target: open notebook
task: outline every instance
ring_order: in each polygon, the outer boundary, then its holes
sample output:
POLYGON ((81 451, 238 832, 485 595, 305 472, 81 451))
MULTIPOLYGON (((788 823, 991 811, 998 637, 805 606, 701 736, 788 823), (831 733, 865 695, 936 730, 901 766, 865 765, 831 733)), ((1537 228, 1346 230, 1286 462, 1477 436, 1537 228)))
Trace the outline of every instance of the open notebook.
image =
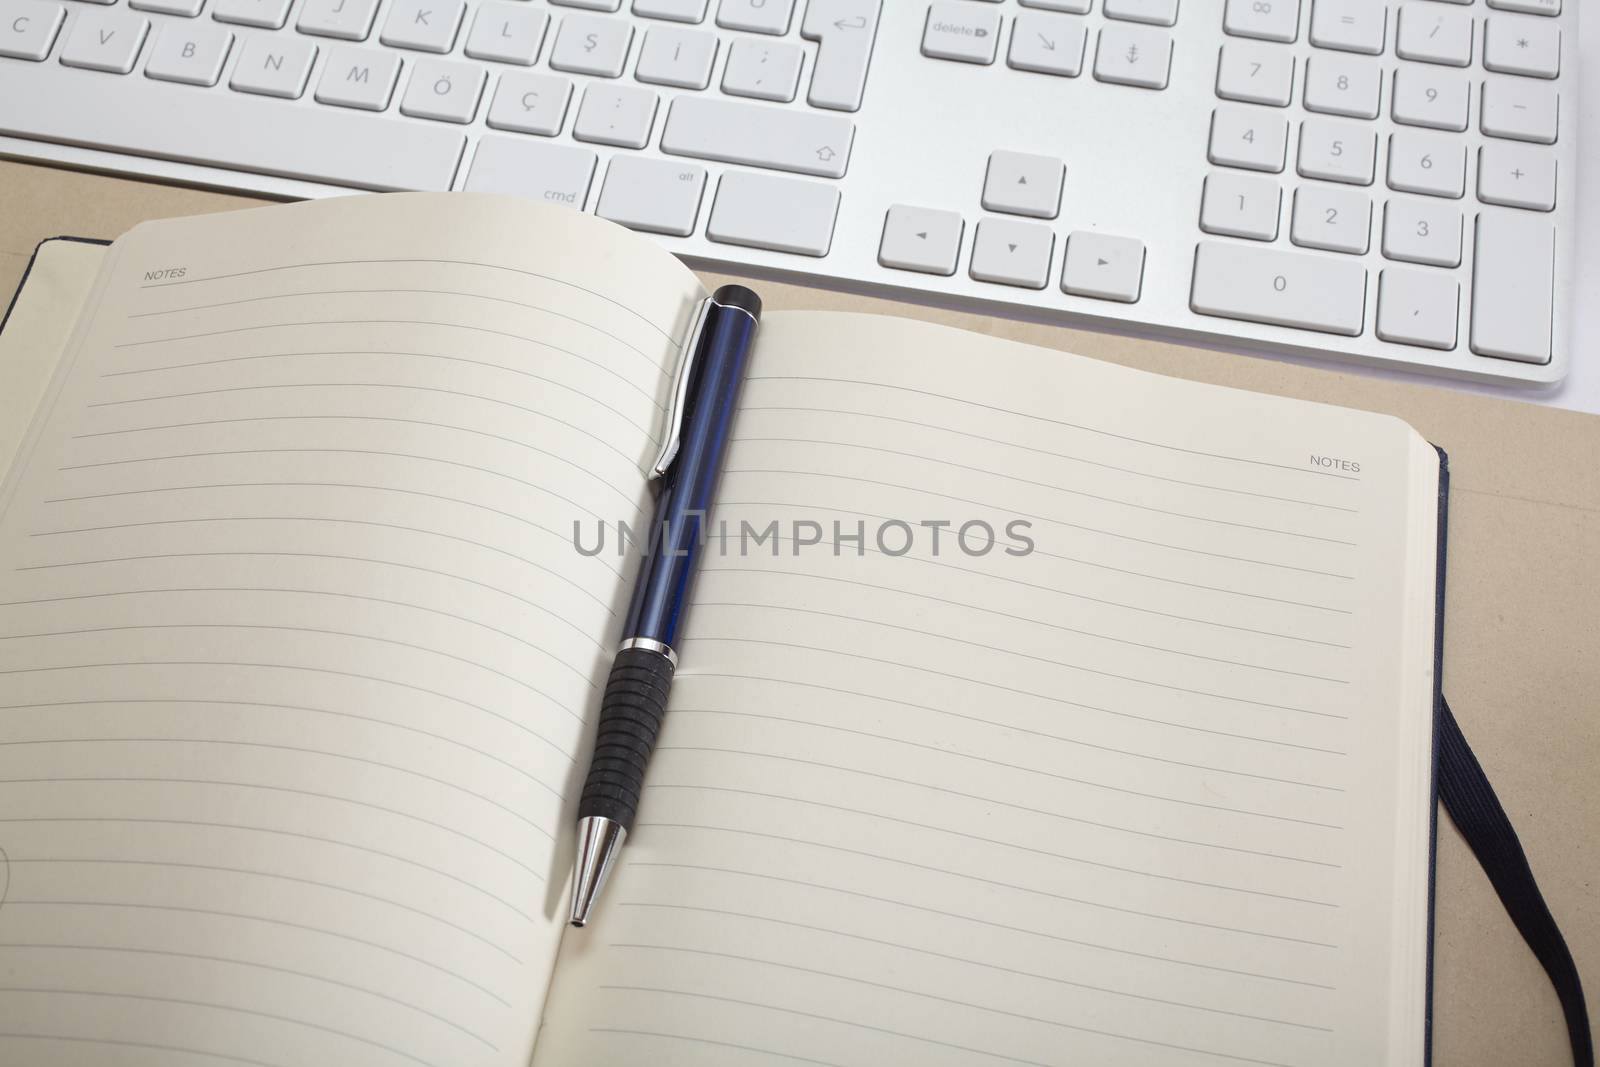
POLYGON ((38 1064, 646 1064, 1407 1065, 1425 1058, 1440 457, 1413 430, 1388 417, 1195 384, 910 321, 821 313, 770 313, 762 321, 715 518, 777 537, 707 553, 669 715, 635 828, 592 928, 565 929, 574 800, 634 561, 614 551, 615 522, 647 519, 648 481, 679 339, 703 290, 693 274, 656 246, 592 217, 508 199, 453 194, 333 200, 141 225, 108 249, 47 244, 2 340, 13 408, 32 405, 26 369, 56 364, 0 496, 0 1062, 38 1064), (957 528, 977 519, 998 532, 992 552, 956 543, 957 528), (60 361, 49 331, 82 298, 60 361))

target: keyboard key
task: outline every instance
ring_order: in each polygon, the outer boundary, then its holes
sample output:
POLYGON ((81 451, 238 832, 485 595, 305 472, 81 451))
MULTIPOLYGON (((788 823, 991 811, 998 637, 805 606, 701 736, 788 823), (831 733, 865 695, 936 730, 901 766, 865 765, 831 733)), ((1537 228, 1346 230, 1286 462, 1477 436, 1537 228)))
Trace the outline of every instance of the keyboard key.
MULTIPOLYGON (((200 14, 205 0, 129 0, 129 7, 134 10, 173 15, 188 18, 194 18, 200 14)), ((0 27, 7 21, 4 15, 4 5, 0 5, 0 27)))
POLYGON ((1559 99, 1554 87, 1538 82, 1518 78, 1488 80, 1483 85, 1480 125, 1482 132, 1491 136, 1548 144, 1557 140, 1559 99))
POLYGON ((861 105, 883 0, 809 0, 801 29, 803 38, 819 41, 808 99, 811 106, 833 110, 856 111, 861 105))
POLYGON ((1317 47, 1376 55, 1383 53, 1386 34, 1386 14, 1385 5, 1374 0, 1313 0, 1310 38, 1313 45, 1317 47))
POLYGON ((1468 122, 1470 83, 1465 76, 1445 71, 1423 67, 1403 66, 1395 72, 1392 111, 1393 119, 1398 123, 1460 132, 1466 130, 1468 122))
POLYGON ((635 78, 642 82, 697 90, 709 87, 712 67, 718 51, 718 39, 713 33, 676 27, 653 27, 646 33, 635 71, 635 78))
POLYGON ((549 0, 550 3, 563 7, 579 8, 584 10, 616 13, 621 10, 622 0, 549 0))
POLYGON ((1013 20, 1007 63, 1011 68, 1075 78, 1081 73, 1087 32, 1082 20, 1048 14, 1021 14, 1013 20))
POLYGON ((571 81, 554 75, 516 72, 502 75, 497 86, 486 119, 491 128, 549 136, 558 134, 563 124, 572 89, 571 81))
POLYGON ((549 18, 545 12, 529 8, 525 3, 511 3, 494 0, 478 7, 464 50, 471 58, 530 66, 535 63, 545 35, 549 18))
POLYGON ((1373 119, 1378 116, 1382 77, 1382 67, 1376 60, 1333 53, 1319 53, 1308 58, 1304 99, 1305 108, 1312 111, 1358 118, 1373 119))
POLYGON ((233 35, 222 27, 204 22, 182 23, 168 21, 163 23, 158 31, 145 67, 145 76, 162 80, 202 86, 216 86, 232 44, 233 35))
POLYGON ((1098 81, 1155 89, 1163 89, 1168 85, 1172 47, 1172 36, 1166 31, 1143 26, 1108 24, 1101 30, 1094 68, 1094 76, 1098 81))
POLYGON ((1284 119, 1275 114, 1257 109, 1233 108, 1218 108, 1213 114, 1207 158, 1215 164, 1269 172, 1282 172, 1284 165, 1287 125, 1284 119))
POLYGON ((739 37, 732 42, 721 85, 722 91, 727 94, 788 103, 796 98, 803 59, 803 49, 791 43, 739 37))
POLYGON ((1450 9, 1436 3, 1423 5, 1413 3, 1401 7, 1397 16, 1396 53, 1404 59, 1463 67, 1471 63, 1473 52, 1474 24, 1470 12, 1450 9))
POLYGON ((657 94, 649 90, 629 86, 592 83, 586 87, 571 134, 575 140, 637 149, 644 147, 649 141, 658 104, 657 94))
POLYGON ((1556 78, 1560 71, 1560 52, 1561 32, 1559 27, 1543 19, 1500 16, 1487 20, 1483 64, 1491 71, 1543 78, 1556 78))
POLYGON ((665 153, 836 178, 844 175, 854 135, 854 123, 843 116, 702 97, 678 96, 672 104, 661 140, 661 150, 665 153))
POLYGON ((52 65, 27 67, 29 91, 52 101, 48 112, 19 90, 11 75, 18 65, 0 64, 0 134, 53 139, 130 154, 357 188, 442 191, 450 188, 466 139, 457 128, 356 115, 336 108, 290 107, 244 94, 207 92, 150 79, 121 79, 116 86, 117 108, 107 108, 103 81, 52 65))
POLYGON ((280 29, 286 24, 292 0, 214 0, 211 9, 212 19, 225 23, 271 29, 280 29))
POLYGON ((1275 180, 1235 173, 1220 172, 1208 175, 1204 182, 1200 218, 1200 226, 1205 232, 1271 242, 1277 237, 1281 202, 1281 188, 1275 180))
POLYGON ((1007 219, 989 218, 980 221, 977 227, 969 271, 971 277, 977 280, 1033 289, 1042 289, 1048 284, 1054 241, 1054 233, 1047 226, 1007 219))
POLYGON ((302 95, 317 52, 316 45, 293 36, 248 36, 242 43, 239 58, 235 64, 229 87, 236 91, 296 100, 302 95))
POLYGON ((1371 202, 1367 195, 1352 189, 1311 183, 1298 189, 1294 198, 1291 239, 1295 245, 1358 255, 1367 253, 1370 238, 1371 202))
POLYGON ((1107 18, 1126 20, 1170 27, 1176 24, 1178 12, 1178 0, 1103 0, 1103 13, 1107 18))
POLYGON ((1387 183, 1391 189, 1454 198, 1462 197, 1465 190, 1466 146, 1460 139, 1438 134, 1415 131, 1400 131, 1390 135, 1387 183))
POLYGON ((990 64, 994 61, 1000 29, 1001 17, 998 11, 960 0, 939 0, 930 6, 925 24, 921 53, 928 57, 980 64, 990 64))
POLYGON ((957 266, 964 229, 964 218, 954 212, 895 204, 887 212, 877 261, 883 266, 895 269, 947 276, 953 275, 957 266))
POLYGON ((1284 107, 1291 101, 1295 60, 1293 53, 1287 49, 1245 42, 1229 42, 1222 47, 1219 60, 1216 94, 1219 98, 1284 107))
POLYGON ((1301 176, 1368 186, 1373 180, 1375 149, 1375 136, 1371 127, 1332 120, 1309 119, 1302 123, 1297 170, 1301 176))
POLYGON ((29 0, 0 0, 0 56, 41 62, 47 57, 64 20, 64 11, 60 5, 29 0))
POLYGON ((706 171, 701 166, 679 162, 618 155, 609 165, 595 213, 636 230, 682 236, 693 234, 706 181, 706 171))
POLYGON ((118 10, 84 10, 78 12, 66 38, 60 60, 63 65, 123 74, 132 70, 148 32, 149 20, 118 10))
POLYGON ((1294 252, 1243 244, 1203 241, 1197 245, 1190 301, 1191 309, 1200 314, 1354 336, 1362 332, 1367 274, 1358 260, 1294 252))
POLYGON ((1299 20, 1299 0, 1227 0, 1224 12, 1223 29, 1228 35, 1288 43, 1297 39, 1299 20))
POLYGON ((787 34, 796 0, 722 0, 717 17, 717 25, 724 28, 776 35, 787 34))
POLYGON ((1065 168, 1060 159, 1007 151, 995 151, 989 157, 981 204, 986 210, 1043 218, 1054 218, 1058 214, 1065 168))
POLYGON ((388 46, 446 54, 452 49, 465 12, 465 0, 391 0, 388 17, 380 37, 381 43, 388 46))
POLYGON ((1448 350, 1456 347, 1459 306, 1459 285, 1450 274, 1387 267, 1381 272, 1376 327, 1377 336, 1384 341, 1448 350))
POLYGON ((404 115, 462 124, 469 123, 475 117, 485 78, 485 71, 477 65, 426 58, 413 64, 409 84, 400 104, 400 111, 404 115))
POLYGON ((706 231, 711 241, 820 257, 826 255, 830 247, 840 196, 837 186, 755 173, 731 171, 722 176, 706 231))
POLYGON ((621 19, 610 19, 585 15, 572 15, 562 21, 549 61, 551 68, 555 70, 617 78, 623 73, 631 44, 633 29, 631 23, 621 19))
POLYGON ((1385 257, 1394 260, 1448 267, 1458 266, 1461 261, 1462 216, 1458 208, 1443 202, 1394 198, 1389 201, 1385 209, 1382 252, 1385 257))
POLYGON ((1528 213, 1487 211, 1478 216, 1475 236, 1470 347, 1477 354, 1534 363, 1548 363, 1551 352, 1554 250, 1554 228, 1547 219, 1528 213))
POLYGON ((1553 153, 1548 150, 1531 146, 1499 142, 1489 142, 1480 147, 1477 189, 1478 198, 1481 202, 1544 211, 1553 210, 1556 202, 1557 162, 1553 153))
POLYGON ((331 49, 314 96, 319 103, 379 112, 387 108, 401 67, 400 56, 374 49, 361 49, 341 46, 331 49))
POLYGON ((1486 0, 1490 9, 1548 16, 1560 15, 1561 8, 1561 0, 1486 0))
POLYGON ((709 0, 634 0, 631 10, 635 15, 698 24, 704 20, 709 0))
POLYGON ((1091 10, 1092 0, 1019 0, 1020 7, 1033 8, 1057 12, 1076 14, 1087 14, 1091 10))
POLYGON ((1141 292, 1145 247, 1140 240, 1088 231, 1074 231, 1068 237, 1065 250, 1061 289, 1068 294, 1127 303, 1137 302, 1141 292))
POLYGON ((479 139, 465 186, 465 190, 518 195, 542 202, 570 206, 581 210, 585 205, 597 158, 594 152, 572 146, 515 138, 488 135, 479 139))
MULTIPOLYGON (((304 0, 296 26, 297 32, 354 41, 365 40, 370 33, 380 0, 304 0)), ((243 3, 279 4, 286 9, 289 0, 239 0, 243 3)))

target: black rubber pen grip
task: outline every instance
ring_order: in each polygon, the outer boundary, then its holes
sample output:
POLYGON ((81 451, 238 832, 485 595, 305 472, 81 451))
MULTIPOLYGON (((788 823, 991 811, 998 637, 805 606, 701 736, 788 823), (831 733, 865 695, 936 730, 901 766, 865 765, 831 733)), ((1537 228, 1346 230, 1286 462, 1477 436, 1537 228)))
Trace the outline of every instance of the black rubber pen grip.
POLYGON ((639 801, 645 770, 662 725, 674 664, 664 653, 643 649, 626 649, 618 653, 605 688, 593 757, 580 799, 578 818, 598 816, 614 820, 631 832, 639 801))

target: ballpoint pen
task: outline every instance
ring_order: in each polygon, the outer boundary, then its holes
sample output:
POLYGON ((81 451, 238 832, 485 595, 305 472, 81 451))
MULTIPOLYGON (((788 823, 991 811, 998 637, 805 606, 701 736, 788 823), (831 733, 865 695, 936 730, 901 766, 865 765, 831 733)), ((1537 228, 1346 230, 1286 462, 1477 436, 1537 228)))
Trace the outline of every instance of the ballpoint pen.
POLYGON ((726 285, 702 302, 681 353, 662 447, 650 474, 660 482, 654 513, 617 653, 604 693, 593 756, 578 805, 578 846, 570 921, 576 927, 586 926, 618 853, 634 821, 647 765, 664 717, 670 683, 677 666, 676 647, 698 563, 704 525, 712 505, 734 411, 760 315, 760 297, 743 286, 726 285))

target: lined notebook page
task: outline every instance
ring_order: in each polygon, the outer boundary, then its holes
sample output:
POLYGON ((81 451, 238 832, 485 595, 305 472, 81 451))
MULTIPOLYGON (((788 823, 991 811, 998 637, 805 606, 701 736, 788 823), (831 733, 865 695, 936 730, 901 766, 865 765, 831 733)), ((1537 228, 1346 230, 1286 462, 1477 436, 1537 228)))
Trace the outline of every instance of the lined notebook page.
POLYGON ((763 324, 718 513, 729 522, 867 526, 866 552, 763 547, 708 559, 639 821, 593 926, 567 936, 536 1053, 536 1064, 1178 1064, 1328 1065, 1420 1062, 1425 931, 1434 458, 1414 432, 1391 419, 1173 381, 937 327, 850 316, 772 315, 763 324), (1012 517, 1032 521, 1033 554, 968 556, 951 543, 962 522, 983 518, 1001 532, 1012 517), (914 550, 900 557, 880 552, 875 531, 885 519, 918 527, 914 550), (922 521, 951 522, 934 557, 922 521))
POLYGON ((141 226, 113 249, 94 306, 10 482, 0 532, 0 998, 0 1060, 7 1063, 452 1065, 526 1063, 561 929, 572 812, 587 710, 607 667, 624 583, 617 560, 581 557, 571 546, 573 520, 630 518, 647 496, 640 464, 651 452, 678 336, 700 291, 676 261, 580 215, 508 199, 368 197, 141 226))

